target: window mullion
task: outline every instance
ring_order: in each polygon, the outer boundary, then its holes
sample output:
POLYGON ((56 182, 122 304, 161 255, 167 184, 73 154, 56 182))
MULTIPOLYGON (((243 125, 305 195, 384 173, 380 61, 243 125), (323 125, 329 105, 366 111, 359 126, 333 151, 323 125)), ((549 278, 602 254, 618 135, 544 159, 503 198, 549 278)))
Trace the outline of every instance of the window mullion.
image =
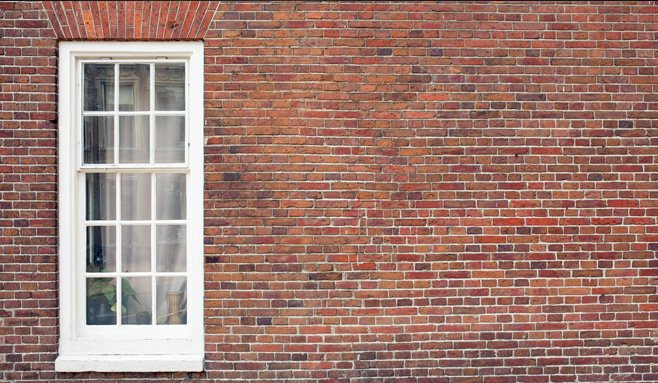
MULTIPOLYGON (((155 271, 156 253, 155 227, 156 211, 156 178, 154 172, 151 175, 151 260, 151 318, 151 325, 157 325, 157 308, 156 301, 157 299, 156 286, 157 288, 155 271)), ((155 63, 150 63, 149 109, 150 113, 149 118, 149 164, 155 164, 155 117, 154 113, 155 109, 155 63)))
POLYGON ((117 280, 116 285, 116 298, 117 325, 121 324, 121 290, 122 262, 123 258, 122 249, 122 219, 121 221, 122 213, 121 199, 122 183, 122 174, 118 173, 116 176, 116 181, 117 183, 115 196, 116 198, 116 218, 117 222, 115 239, 116 238, 115 250, 116 254, 116 276, 117 280))
POLYGON ((114 73, 115 77, 114 86, 114 109, 113 113, 114 121, 114 127, 113 131, 114 137, 113 150, 114 154, 113 163, 118 165, 119 153, 119 138, 119 117, 118 115, 120 95, 119 78, 119 65, 114 63, 114 73))
MULTIPOLYGON (((122 241, 121 234, 122 230, 121 221, 121 208, 122 174, 118 173, 116 177, 117 182, 115 195, 116 199, 116 218, 119 223, 117 226, 116 244, 115 246, 117 255, 116 264, 116 274, 117 272, 115 299, 116 324, 121 326, 121 309, 122 305, 121 298, 121 281, 122 259, 121 245, 122 241)), ((120 138, 120 120, 118 115, 120 99, 120 77, 119 64, 115 62, 114 67, 115 80, 114 85, 114 164, 119 164, 120 138)))
POLYGON ((185 114, 184 121, 185 125, 184 140, 184 158, 185 164, 189 165, 189 148, 190 144, 189 139, 190 132, 189 125, 189 107, 190 109, 189 94, 190 82, 189 63, 185 62, 185 108, 184 106, 185 114))
POLYGON ((95 166, 91 165, 85 166, 79 169, 80 174, 89 173, 149 173, 153 172, 162 173, 183 173, 188 171, 188 167, 179 164, 167 165, 154 165, 144 164, 144 166, 140 166, 132 163, 130 166, 107 166, 103 165, 95 166))
MULTIPOLYGON (((116 113, 120 116, 149 116, 156 111, 119 111, 118 112, 112 111, 83 111, 82 116, 88 116, 92 117, 103 116, 114 116, 116 113)), ((185 111, 162 111, 162 110, 155 113, 159 116, 184 116, 186 115, 185 111)))
POLYGON ((155 121, 154 113, 155 109, 155 64, 151 62, 150 67, 150 75, 149 108, 149 163, 154 165, 155 153, 155 129, 154 125, 155 121))
POLYGON ((156 224, 155 226, 156 218, 156 177, 154 172, 151 175, 151 255, 151 302, 152 306, 151 310, 152 314, 151 319, 153 324, 157 324, 157 319, 156 302, 157 298, 156 289, 156 255, 156 224))
MULTIPOLYGON (((83 162, 84 154, 84 126, 83 124, 84 120, 83 113, 75 113, 76 131, 77 135, 75 138, 77 157, 75 160, 78 169, 82 168, 84 161, 83 162)), ((81 62, 77 62, 76 65, 76 91, 78 98, 75 102, 75 110, 84 111, 84 105, 83 101, 85 96, 84 91, 84 67, 81 62)))

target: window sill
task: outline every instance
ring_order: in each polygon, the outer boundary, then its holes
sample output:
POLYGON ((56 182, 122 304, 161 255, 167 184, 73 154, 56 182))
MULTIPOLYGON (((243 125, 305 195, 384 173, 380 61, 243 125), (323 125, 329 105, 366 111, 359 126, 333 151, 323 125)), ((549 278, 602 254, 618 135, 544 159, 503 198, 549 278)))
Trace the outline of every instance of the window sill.
POLYGON ((203 354, 173 354, 171 355, 60 355, 55 362, 55 370, 59 372, 84 372, 88 371, 101 372, 193 372, 203 371, 203 354))

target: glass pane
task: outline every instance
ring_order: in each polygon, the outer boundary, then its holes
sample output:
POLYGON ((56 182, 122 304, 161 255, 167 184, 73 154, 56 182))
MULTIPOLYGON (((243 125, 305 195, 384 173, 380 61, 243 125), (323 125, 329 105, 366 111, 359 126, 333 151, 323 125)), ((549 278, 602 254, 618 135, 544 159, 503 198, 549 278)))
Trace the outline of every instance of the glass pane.
POLYGON ((86 219, 91 220, 113 220, 116 216, 116 175, 112 174, 98 173, 90 173, 86 175, 86 195, 87 199, 86 208, 86 219))
POLYGON ((114 278, 90 278, 86 280, 86 299, 87 325, 116 325, 116 282, 114 278))
POLYGON ((151 217, 151 175, 147 173, 139 173, 135 174, 121 174, 121 216, 123 220, 149 220, 151 217))
POLYGON ((119 119, 119 162, 124 163, 149 163, 149 116, 121 116, 119 119))
POLYGON ((119 66, 119 88, 119 111, 145 111, 149 110, 150 96, 149 98, 150 82, 149 76, 150 68, 150 64, 128 64, 119 66))
POLYGON ((85 111, 110 111, 114 110, 114 64, 84 64, 84 93, 83 98, 85 111))
POLYGON ((185 109, 185 66, 182 62, 178 64, 155 64, 155 110, 160 111, 170 111, 174 110, 181 111, 185 109))
POLYGON ((131 325, 151 325, 152 298, 151 289, 151 277, 127 277, 122 279, 122 316, 121 323, 131 325))
POLYGON ((155 150, 155 162, 160 163, 181 163, 185 161, 185 118, 182 116, 157 116, 155 124, 156 147, 155 150))
POLYGON ((156 257, 156 270, 159 272, 182 272, 186 271, 186 227, 183 225, 158 225, 156 228, 156 242, 157 246, 156 257))
POLYGON ((87 272, 111 272, 115 271, 116 263, 116 228, 113 226, 94 226, 86 228, 86 236, 87 272))
POLYGON ((185 174, 158 174, 156 177, 156 218, 159 220, 172 219, 186 219, 185 174))
POLYGON ((110 116, 87 116, 83 118, 84 142, 84 164, 110 163, 114 163, 114 118, 110 116))
POLYGON ((156 303, 157 317, 156 324, 166 325, 187 324, 186 295, 186 277, 158 277, 156 280, 156 303))
POLYGON ((144 225, 131 225, 129 226, 122 226, 121 236, 122 235, 121 243, 122 255, 122 271, 129 272, 150 271, 150 256, 151 245, 150 226, 144 225))

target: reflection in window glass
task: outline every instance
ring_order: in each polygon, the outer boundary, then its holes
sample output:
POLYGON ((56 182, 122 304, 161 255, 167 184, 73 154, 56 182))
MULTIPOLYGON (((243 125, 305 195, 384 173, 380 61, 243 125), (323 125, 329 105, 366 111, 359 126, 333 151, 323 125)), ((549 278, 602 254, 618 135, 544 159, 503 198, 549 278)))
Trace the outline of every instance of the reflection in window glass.
POLYGON ((168 325, 187 324, 187 285, 185 277, 156 277, 156 309, 157 315, 156 324, 168 325))
POLYGON ((121 229, 121 241, 122 263, 121 268, 123 272, 143 272, 150 271, 151 267, 151 226, 147 225, 124 225, 121 229))
POLYGON ((115 271, 116 263, 116 226, 89 226, 86 232, 86 251, 87 265, 86 270, 89 272, 111 272, 115 271))
POLYGON ((151 312, 152 308, 151 277, 127 277, 122 279, 122 314, 121 323, 128 325, 150 325, 152 318, 151 312))
POLYGON ((89 220, 113 220, 116 216, 116 175, 104 173, 88 173, 86 176, 86 218, 89 220))
POLYGON ((116 280, 113 278, 88 278, 86 281, 86 303, 87 310, 86 321, 87 325, 116 325, 116 280))
POLYGON ((182 272, 186 271, 186 229, 184 225, 158 225, 156 229, 156 262, 157 266, 156 270, 159 272, 182 272))
POLYGON ((114 163, 114 118, 111 116, 85 116, 83 119, 83 130, 84 164, 114 163))
POLYGON ((156 218, 160 220, 177 220, 186 218, 186 199, 185 174, 158 174, 156 177, 156 218))
POLYGON ((119 66, 119 111, 145 111, 149 110, 150 97, 149 93, 150 89, 150 64, 123 64, 119 66))
POLYGON ((182 62, 175 64, 155 64, 155 110, 160 111, 181 111, 185 110, 185 66, 182 62))
POLYGON ((182 116, 157 116, 155 126, 156 145, 155 152, 155 161, 158 163, 181 163, 185 161, 185 118, 182 116))
POLYGON ((149 116, 119 116, 119 163, 149 163, 149 150, 150 145, 149 134, 149 116))
POLYGON ((121 218, 124 220, 147 220, 151 218, 151 175, 148 173, 125 173, 121 175, 121 218))
POLYGON ((85 111, 110 111, 114 110, 114 94, 115 70, 113 64, 96 64, 88 63, 84 65, 84 93, 83 98, 85 111))

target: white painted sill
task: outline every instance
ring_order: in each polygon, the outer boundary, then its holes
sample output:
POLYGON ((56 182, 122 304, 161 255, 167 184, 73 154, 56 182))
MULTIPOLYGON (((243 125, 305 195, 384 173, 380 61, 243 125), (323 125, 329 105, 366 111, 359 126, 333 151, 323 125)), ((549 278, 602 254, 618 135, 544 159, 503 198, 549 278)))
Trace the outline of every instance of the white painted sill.
POLYGON ((60 355, 55 362, 55 371, 60 372, 85 372, 89 371, 98 372, 197 372, 203 370, 203 354, 172 354, 170 355, 60 355))

